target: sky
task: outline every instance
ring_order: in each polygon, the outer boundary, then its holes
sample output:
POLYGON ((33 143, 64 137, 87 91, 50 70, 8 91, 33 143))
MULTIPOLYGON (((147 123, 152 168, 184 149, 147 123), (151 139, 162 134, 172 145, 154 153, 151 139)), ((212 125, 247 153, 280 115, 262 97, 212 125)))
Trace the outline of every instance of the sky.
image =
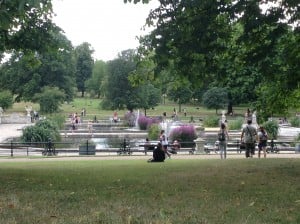
POLYGON ((135 49, 138 45, 138 41, 135 37, 148 33, 150 29, 146 31, 142 31, 142 28, 151 9, 155 9, 158 5, 158 0, 153 0, 148 4, 128 4, 124 4, 122 0, 52 0, 53 8, 55 16, 52 21, 61 28, 63 29, 65 34, 75 47, 85 42, 90 43, 95 52, 93 55, 94 59, 99 60, 108 61, 116 58, 121 51, 129 49, 135 49))

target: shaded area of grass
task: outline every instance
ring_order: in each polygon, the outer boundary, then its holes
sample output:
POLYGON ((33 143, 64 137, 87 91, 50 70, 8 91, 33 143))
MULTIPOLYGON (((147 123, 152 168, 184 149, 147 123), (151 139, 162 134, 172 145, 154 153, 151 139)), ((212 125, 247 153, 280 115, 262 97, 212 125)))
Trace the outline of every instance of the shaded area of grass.
POLYGON ((63 162, 37 161, 21 163, 4 163, 0 165, 0 223, 300 223, 300 160, 292 159, 242 160, 169 160, 164 163, 148 163, 139 160, 129 161, 67 161, 63 162))

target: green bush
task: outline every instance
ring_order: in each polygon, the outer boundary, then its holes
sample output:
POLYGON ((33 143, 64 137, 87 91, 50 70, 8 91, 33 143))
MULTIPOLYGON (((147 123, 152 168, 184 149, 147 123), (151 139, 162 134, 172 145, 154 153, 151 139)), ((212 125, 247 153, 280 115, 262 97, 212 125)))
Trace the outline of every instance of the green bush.
POLYGON ((232 130, 240 130, 242 127, 244 120, 243 118, 238 118, 237 120, 233 120, 229 122, 228 123, 229 129, 232 130))
POLYGON ((159 124, 151 124, 153 125, 149 126, 148 131, 148 138, 151 140, 158 140, 161 128, 160 128, 159 124))
POLYGON ((58 129, 55 123, 49 120, 40 120, 33 126, 29 126, 24 129, 21 138, 22 141, 27 142, 46 142, 50 139, 53 141, 59 141, 60 139, 60 134, 58 129))
POLYGON ((11 92, 7 90, 3 91, 1 91, 0 94, 0 107, 5 110, 12 107, 13 103, 13 96, 11 92))
POLYGON ((298 117, 293 117, 290 121, 292 127, 300 127, 300 118, 298 117))
POLYGON ((55 124, 59 129, 63 129, 65 124, 66 119, 64 115, 62 114, 54 113, 56 114, 53 114, 48 117, 51 121, 55 123, 55 124))
POLYGON ((58 112, 60 106, 64 101, 65 97, 65 93, 56 87, 44 87, 42 93, 39 93, 35 95, 34 100, 40 103, 40 109, 42 113, 53 113, 58 112))
POLYGON ((204 126, 209 127, 217 127, 219 124, 219 117, 214 115, 213 116, 209 116, 205 119, 204 120, 204 126))
POLYGON ((279 126, 278 122, 274 121, 268 121, 263 124, 263 125, 268 134, 270 140, 271 139, 277 139, 277 138, 279 131, 279 126))

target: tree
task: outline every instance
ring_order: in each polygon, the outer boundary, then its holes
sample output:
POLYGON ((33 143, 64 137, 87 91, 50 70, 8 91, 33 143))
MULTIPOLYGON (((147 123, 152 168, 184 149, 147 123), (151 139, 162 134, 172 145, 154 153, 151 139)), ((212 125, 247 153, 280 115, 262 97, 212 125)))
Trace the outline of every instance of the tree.
POLYGON ((203 104, 209 109, 215 109, 217 114, 218 109, 222 109, 228 102, 228 94, 226 89, 224 88, 213 87, 204 93, 203 98, 203 104))
POLYGON ((134 71, 136 67, 135 56, 135 51, 131 49, 120 52, 118 58, 108 62, 108 72, 107 89, 107 93, 105 98, 103 102, 103 107, 115 110, 116 109, 122 109, 125 107, 131 111, 136 108, 138 108, 138 103, 136 99, 137 93, 137 88, 132 86, 128 79, 130 73, 134 71))
POLYGON ((51 20, 53 15, 52 8, 52 4, 51 0, 36 0, 32 1, 26 0, 22 1, 14 0, 8 1, 1 1, 0 18, 0 52, 4 52, 12 50, 35 51, 41 52, 47 49, 53 48, 57 48, 56 42, 53 38, 52 34, 60 30, 51 20))
POLYGON ((42 92, 40 93, 35 94, 34 100, 40 104, 40 111, 43 113, 50 113, 58 112, 60 105, 64 102, 65 96, 64 92, 60 91, 57 87, 46 87, 48 86, 44 87, 42 92))
POLYGON ((91 78, 87 80, 85 85, 88 91, 93 95, 97 95, 98 98, 100 98, 101 94, 104 95, 105 82, 107 78, 107 66, 105 62, 103 61, 99 61, 97 60, 94 65, 91 78))
MULTIPOLYGON (((192 84, 192 88, 201 90, 215 86, 226 86, 230 93, 231 98, 229 102, 233 104, 243 102, 254 102, 260 97, 253 90, 253 86, 258 86, 275 81, 279 83, 278 89, 281 95, 289 98, 289 103, 285 104, 286 108, 295 107, 295 101, 299 106, 299 101, 295 100, 299 86, 299 60, 299 45, 295 41, 299 41, 299 13, 300 7, 298 1, 292 0, 286 0, 279 3, 269 0, 259 2, 255 0, 227 1, 191 0, 182 1, 176 0, 162 0, 160 6, 151 12, 147 20, 147 25, 155 25, 155 29, 148 35, 140 39, 145 50, 155 51, 153 58, 157 66, 155 71, 158 77, 163 69, 174 66, 174 75, 186 77, 192 84), (294 49, 289 46, 294 46, 294 49)), ((281 105, 279 102, 274 105, 281 105)), ((135 3, 142 1, 136 0, 135 3)), ((277 97, 276 101, 280 101, 277 97)))
POLYGON ((81 96, 84 97, 85 89, 86 91, 85 82, 91 77, 94 63, 92 56, 93 51, 90 44, 86 42, 85 42, 75 48, 76 62, 76 82, 78 90, 81 92, 81 96))
POLYGON ((70 41, 65 36, 58 32, 55 37, 60 44, 60 51, 45 51, 40 53, 28 51, 24 52, 20 51, 14 51, 9 60, 0 67, 0 87, 8 89, 16 96, 16 101, 24 100, 28 101, 32 100, 33 96, 37 93, 41 92, 44 86, 56 86, 66 94, 66 101, 71 101, 74 95, 75 79, 75 65, 73 48, 70 41))
POLYGON ((226 12, 226 6, 224 1, 196 0, 178 1, 168 0, 164 0, 159 7, 151 12, 147 20, 148 24, 155 24, 155 28, 149 35, 142 39, 142 43, 144 47, 155 52, 153 59, 157 66, 157 73, 163 69, 167 68, 171 62, 175 71, 177 71, 176 75, 185 77, 191 82, 193 87, 199 87, 204 85, 206 80, 211 80, 215 73, 216 65, 215 56, 227 49, 224 47, 230 33, 229 16, 226 12))
POLYGON ((13 96, 11 92, 7 90, 5 90, 0 92, 0 108, 1 106, 3 110, 5 110, 11 107, 12 107, 13 103, 13 96))
POLYGON ((147 115, 147 110, 154 107, 158 105, 161 100, 161 97, 160 90, 154 87, 151 83, 148 83, 138 87, 137 94, 137 96, 136 97, 139 102, 138 104, 139 108, 143 108, 145 116, 147 115))
POLYGON ((192 92, 190 88, 190 84, 187 80, 183 81, 184 80, 177 82, 177 84, 172 83, 172 84, 169 85, 169 88, 167 94, 168 94, 168 98, 178 103, 179 107, 179 112, 181 112, 181 105, 190 101, 192 96, 192 92))

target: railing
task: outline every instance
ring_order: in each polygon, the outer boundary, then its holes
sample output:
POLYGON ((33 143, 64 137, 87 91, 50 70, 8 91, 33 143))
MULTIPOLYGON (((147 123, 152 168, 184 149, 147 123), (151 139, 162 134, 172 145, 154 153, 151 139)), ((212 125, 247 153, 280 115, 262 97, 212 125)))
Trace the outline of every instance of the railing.
MULTIPOLYGON (((128 140, 124 143, 124 139, 120 139, 119 146, 112 148, 98 149, 88 140, 80 143, 68 142, 54 142, 50 141, 46 142, 36 142, 26 143, 13 141, 5 143, 0 143, 0 156, 11 157, 45 156, 63 156, 86 155, 118 155, 125 154, 132 155, 133 153, 142 155, 152 151, 157 142, 152 142, 152 150, 145 151, 145 142, 132 142, 128 140)), ((268 141, 267 152, 272 153, 300 153, 300 142, 274 141, 275 142, 268 141)), ((178 153, 183 154, 197 154, 196 145, 194 142, 183 142, 182 145, 190 144, 190 146, 185 146, 181 147, 178 153)), ((240 153, 245 150, 240 150, 240 141, 236 140, 234 141, 229 141, 227 145, 227 151, 231 153, 240 153)), ((207 154, 218 151, 218 144, 205 144, 204 146, 204 150, 207 154)), ((169 148, 173 147, 170 144, 169 148)), ((256 149, 257 151, 257 144, 256 149)))
MULTIPOLYGON (((266 149, 268 153, 300 153, 300 142, 294 141, 276 141, 268 140, 266 149)), ((240 149, 240 140, 236 140, 232 141, 228 141, 227 144, 227 151, 234 151, 238 153, 245 151, 245 149, 240 149)), ((217 141, 213 143, 206 143, 204 147, 204 152, 209 153, 212 151, 216 152, 217 150, 218 152, 218 141, 217 141)), ((258 149, 258 143, 256 143, 256 152, 258 149)))

